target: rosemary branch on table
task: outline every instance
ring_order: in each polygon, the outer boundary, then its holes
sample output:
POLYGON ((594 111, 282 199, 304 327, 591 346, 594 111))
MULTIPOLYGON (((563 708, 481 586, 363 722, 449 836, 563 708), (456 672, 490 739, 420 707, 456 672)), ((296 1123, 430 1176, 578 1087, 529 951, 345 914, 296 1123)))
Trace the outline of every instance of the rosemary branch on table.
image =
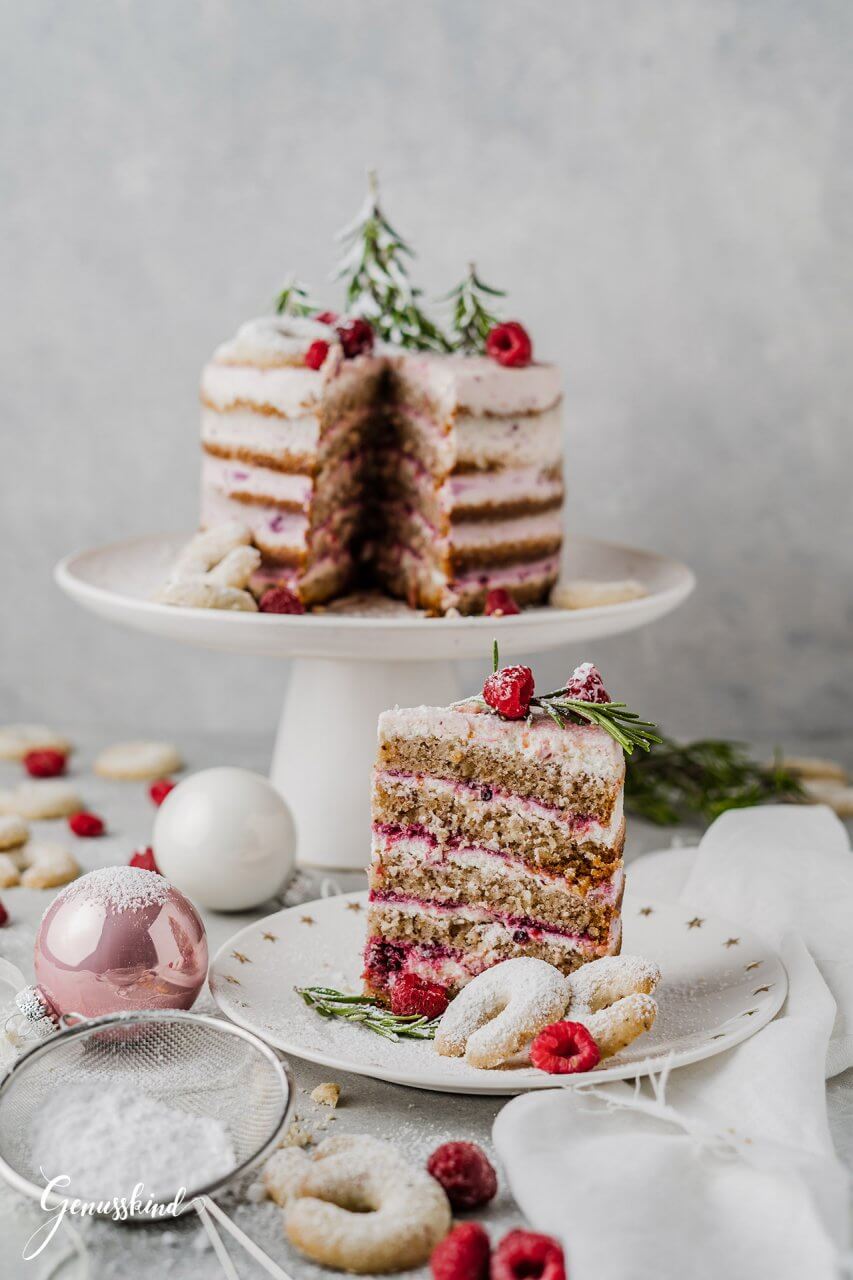
POLYGON ((717 739, 702 739, 682 744, 663 736, 649 754, 626 762, 625 807, 632 813, 658 825, 673 825, 692 818, 709 822, 727 810, 770 802, 803 802, 805 797, 801 784, 795 775, 783 767, 778 752, 770 764, 753 761, 743 743, 717 739))
POLYGON ((308 1006, 314 1008, 319 1015, 328 1018, 340 1018, 363 1025, 368 1029, 388 1039, 396 1041, 402 1038, 429 1040, 434 1039, 439 1020, 415 1015, 399 1016, 394 1014, 377 999, 361 995, 350 995, 330 988, 319 986, 294 988, 308 1006))

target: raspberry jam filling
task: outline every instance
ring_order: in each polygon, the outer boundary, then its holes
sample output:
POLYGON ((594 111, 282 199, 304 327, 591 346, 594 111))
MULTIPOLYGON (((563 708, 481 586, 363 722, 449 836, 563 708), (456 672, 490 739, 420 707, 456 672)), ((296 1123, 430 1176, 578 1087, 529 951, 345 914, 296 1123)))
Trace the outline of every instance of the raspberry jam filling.
POLYGON ((483 922, 498 922, 516 934, 523 933, 525 937, 514 939, 520 942, 542 938, 555 937, 582 946, 599 947, 599 942, 588 934, 581 934, 529 917, 486 911, 471 907, 463 901, 450 899, 442 900, 427 899, 373 888, 368 898, 372 902, 383 902, 416 907, 424 910, 440 912, 468 912, 483 922))

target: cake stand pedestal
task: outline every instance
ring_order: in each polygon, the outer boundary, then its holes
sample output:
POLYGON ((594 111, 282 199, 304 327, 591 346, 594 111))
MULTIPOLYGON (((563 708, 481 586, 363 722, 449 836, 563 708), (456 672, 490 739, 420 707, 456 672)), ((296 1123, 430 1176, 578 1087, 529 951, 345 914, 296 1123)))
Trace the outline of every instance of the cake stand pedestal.
MULTIPOLYGON (((344 612, 335 608, 301 617, 169 607, 152 602, 178 551, 191 534, 147 536, 66 556, 55 569, 58 585, 76 601, 103 618, 167 639, 246 656, 270 656, 292 659, 291 681, 282 710, 270 776, 290 804, 297 825, 299 862, 332 870, 359 870, 365 865, 369 843, 369 778, 376 747, 376 721, 381 710, 396 705, 444 705, 460 696, 451 662, 474 658, 488 674, 492 637, 499 637, 502 658, 529 659, 533 654, 637 629, 672 611, 692 592, 695 578, 684 565, 652 553, 580 537, 568 538, 564 556, 574 578, 638 579, 648 591, 641 599, 573 612, 539 607, 509 618, 427 618, 392 602, 344 612)), ((574 650, 575 661, 587 656, 574 650)))

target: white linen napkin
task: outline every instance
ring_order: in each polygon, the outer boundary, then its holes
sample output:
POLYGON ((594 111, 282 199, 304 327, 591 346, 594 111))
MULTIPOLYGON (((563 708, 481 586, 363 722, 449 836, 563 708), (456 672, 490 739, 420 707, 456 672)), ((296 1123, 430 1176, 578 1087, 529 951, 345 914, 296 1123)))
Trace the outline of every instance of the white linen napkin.
POLYGON ((753 929, 778 949, 790 977, 785 1007, 771 1024, 735 1049, 651 1082, 568 1088, 521 1096, 505 1106, 494 1124, 494 1138, 514 1195, 535 1228, 562 1238, 572 1280, 755 1280, 836 1280, 848 1241, 847 1178, 833 1151, 826 1118, 824 1074, 844 1069, 853 1059, 853 863, 844 826, 827 809, 782 806, 726 813, 709 829, 696 851, 678 849, 640 859, 629 869, 629 883, 644 896, 662 898, 669 879, 685 904, 753 929))

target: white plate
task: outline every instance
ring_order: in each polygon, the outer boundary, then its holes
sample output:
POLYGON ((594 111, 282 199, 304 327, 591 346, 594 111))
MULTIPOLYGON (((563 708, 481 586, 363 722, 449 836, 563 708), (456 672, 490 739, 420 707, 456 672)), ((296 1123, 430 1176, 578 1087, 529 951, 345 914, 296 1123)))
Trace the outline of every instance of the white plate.
POLYGON ((328 898, 276 913, 241 930, 218 951, 210 970, 210 987, 222 1012, 278 1049, 328 1067, 418 1088, 467 1094, 512 1094, 531 1089, 635 1077, 660 1069, 671 1054, 674 1067, 710 1057, 748 1038, 771 1020, 781 1006, 787 992, 787 976, 779 957, 755 936, 713 917, 703 918, 678 905, 637 902, 625 897, 623 951, 657 960, 664 976, 657 993, 659 1013, 652 1031, 590 1073, 555 1078, 529 1067, 479 1071, 460 1060, 438 1056, 431 1042, 387 1040, 359 1026, 322 1018, 306 1006, 293 988, 320 984, 349 991, 359 991, 360 955, 364 940, 366 892, 328 898))
MULTIPOLYGON (((153 602, 151 597, 163 583, 176 554, 191 533, 141 537, 84 551, 65 558, 56 568, 56 579, 61 588, 81 605, 110 620, 154 634, 215 649, 269 656, 419 661, 454 658, 482 658, 490 649, 495 619, 479 617, 428 619, 402 605, 363 615, 333 611, 292 616, 170 607, 153 602)), ((691 571, 679 562, 645 551, 582 537, 568 537, 563 558, 571 578, 636 579, 648 590, 646 597, 621 603, 573 611, 539 607, 499 621, 502 649, 508 656, 542 651, 560 645, 634 630, 672 611, 690 594, 696 581, 691 571)))

